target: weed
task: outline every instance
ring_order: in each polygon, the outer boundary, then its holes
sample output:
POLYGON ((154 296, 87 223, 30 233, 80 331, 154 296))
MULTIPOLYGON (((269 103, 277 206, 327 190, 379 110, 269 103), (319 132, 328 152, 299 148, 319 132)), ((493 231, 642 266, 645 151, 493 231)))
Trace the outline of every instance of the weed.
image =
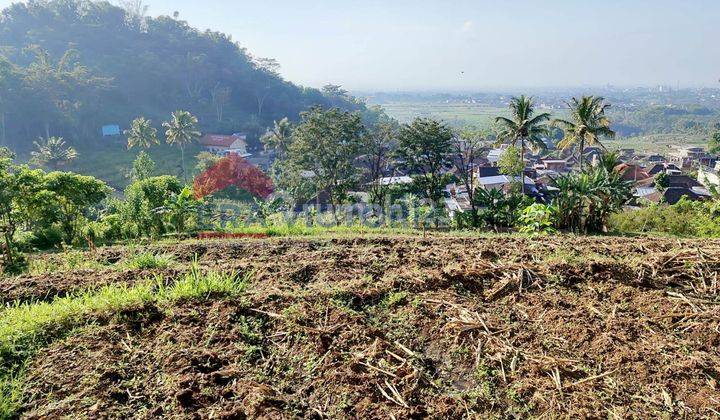
POLYGON ((148 252, 143 252, 138 254, 133 255, 129 260, 125 262, 124 266, 130 269, 148 270, 153 269, 163 269, 169 267, 174 262, 175 258, 172 254, 155 254, 148 252))
POLYGON ((236 273, 223 273, 215 272, 201 273, 195 263, 190 271, 170 286, 166 286, 163 279, 159 277, 131 287, 126 285, 110 285, 99 290, 55 299, 50 302, 17 303, 0 312, 0 371, 6 372, 0 376, 0 418, 12 418, 18 405, 19 372, 23 363, 40 349, 58 338, 68 334, 72 330, 88 323, 98 315, 111 314, 152 304, 167 305, 180 300, 207 298, 214 295, 235 295, 243 291, 247 283, 248 276, 240 276, 236 273))

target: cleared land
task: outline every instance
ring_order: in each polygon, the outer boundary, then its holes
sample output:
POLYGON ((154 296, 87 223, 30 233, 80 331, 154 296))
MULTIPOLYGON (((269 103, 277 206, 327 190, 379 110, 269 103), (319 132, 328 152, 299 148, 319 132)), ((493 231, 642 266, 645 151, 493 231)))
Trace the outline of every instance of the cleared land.
MULTIPOLYGON (((71 296, 106 285, 133 290, 153 275, 156 283, 147 293, 163 294, 163 299, 139 299, 136 304, 104 305, 58 324, 43 325, 44 346, 26 357, 20 380, 15 381, 17 412, 28 418, 62 417, 132 417, 271 418, 504 417, 715 417, 720 411, 720 241, 685 241, 645 238, 397 237, 374 236, 193 242, 148 247, 142 251, 163 255, 160 268, 137 263, 138 248, 110 247, 83 255, 92 269, 62 271, 63 255, 45 257, 43 273, 0 281, 0 301, 25 303, 29 307, 57 302, 57 296, 71 296), (201 293, 164 292, 185 275, 195 259, 200 270, 244 279, 241 287, 221 287, 201 293)), ((0 329, 11 324, 6 311, 0 318, 0 329)), ((6 364, 14 354, 0 352, 6 364)))

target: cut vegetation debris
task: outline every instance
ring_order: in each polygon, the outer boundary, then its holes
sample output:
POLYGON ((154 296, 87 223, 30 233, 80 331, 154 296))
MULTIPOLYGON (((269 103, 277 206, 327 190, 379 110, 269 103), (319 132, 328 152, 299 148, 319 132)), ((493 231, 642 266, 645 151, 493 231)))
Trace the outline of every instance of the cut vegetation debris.
POLYGON ((0 312, 0 373, 0 390, 0 418, 13 417, 19 407, 22 383, 21 377, 24 363, 41 348, 91 323, 106 321, 118 315, 136 312, 140 314, 155 311, 174 302, 197 299, 208 299, 214 296, 235 296, 244 289, 248 278, 232 273, 211 272, 203 273, 194 264, 190 271, 169 285, 161 276, 132 286, 125 284, 109 285, 97 290, 91 290, 80 294, 57 298, 48 302, 34 302, 16 303, 0 312))
MULTIPOLYGON (((30 418, 59 417, 180 417, 225 418, 260 417, 394 418, 525 417, 715 417, 720 411, 720 241, 609 238, 427 237, 353 237, 190 242, 177 245, 155 245, 143 250, 154 255, 173 255, 174 265, 198 265, 173 286, 167 268, 119 273, 114 269, 4 278, 0 298, 25 302, 6 309, 1 318, 4 341, 4 359, 16 373, 6 379, 6 397, 17 414, 30 418), (253 281, 220 275, 206 287, 183 279, 200 277, 199 273, 253 273, 253 281), (132 276, 150 272, 164 278, 148 286, 132 276), (53 300, 49 295, 71 295, 53 300)), ((137 251, 116 246, 88 253, 86 257, 121 262, 137 251)))

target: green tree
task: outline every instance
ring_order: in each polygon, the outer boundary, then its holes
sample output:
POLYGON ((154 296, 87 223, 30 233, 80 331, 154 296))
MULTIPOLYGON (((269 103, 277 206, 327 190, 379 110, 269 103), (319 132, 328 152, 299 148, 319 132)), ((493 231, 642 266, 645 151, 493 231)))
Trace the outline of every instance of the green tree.
POLYGON ((31 162, 39 166, 45 166, 53 170, 56 170, 65 165, 71 162, 77 158, 78 154, 73 147, 67 146, 62 137, 50 137, 46 139, 40 139, 39 142, 34 142, 36 150, 31 153, 31 162))
POLYGON ((261 140, 264 145, 266 150, 270 149, 276 151, 276 156, 280 159, 284 159, 286 156, 292 141, 292 126, 287 117, 275 122, 273 128, 261 137, 261 140))
POLYGON ((557 211, 557 227, 563 229, 567 228, 577 232, 585 233, 592 232, 606 232, 608 228, 608 220, 611 215, 622 211, 623 207, 632 197, 631 183, 623 180, 621 174, 614 170, 613 164, 603 160, 614 160, 611 154, 602 157, 599 165, 589 168, 585 171, 562 175, 553 180, 554 186, 560 190, 553 200, 552 205, 557 211))
POLYGON ((69 172, 50 172, 44 177, 43 188, 52 194, 52 205, 55 210, 55 218, 60 225, 65 235, 66 243, 71 244, 75 242, 81 225, 89 208, 98 204, 108 196, 110 189, 103 181, 90 176, 84 176, 69 172))
POLYGON ((154 128, 151 121, 143 117, 139 117, 132 121, 130 129, 123 132, 127 137, 127 146, 128 150, 136 146, 142 149, 148 149, 154 144, 160 144, 157 135, 157 129, 154 128))
POLYGON ((132 170, 131 177, 133 181, 142 180, 149 178, 155 170, 156 164, 151 158, 145 151, 140 151, 134 161, 132 170))
POLYGON ((8 266, 14 266, 14 256, 15 252, 13 239, 21 216, 18 212, 15 202, 21 193, 21 186, 18 181, 14 168, 13 160, 14 155, 4 148, 0 148, 0 232, 3 236, 5 245, 4 252, 7 258, 8 266))
POLYGON ((513 177, 513 182, 524 183, 524 175, 525 163, 522 158, 520 149, 515 146, 509 146, 500 156, 498 163, 500 173, 513 177))
POLYGON ((325 110, 319 107, 314 107, 310 111, 302 113, 302 121, 295 129, 293 135, 294 140, 288 151, 288 158, 291 170, 286 171, 283 176, 301 176, 312 186, 315 194, 326 193, 333 208, 333 215, 338 226, 341 222, 338 216, 338 208, 347 198, 347 194, 358 182, 361 170, 355 165, 365 141, 366 131, 359 114, 340 110, 336 108, 325 110))
POLYGON ((483 133, 475 129, 469 128, 465 128, 453 141, 453 153, 452 157, 456 170, 456 175, 465 188, 470 202, 471 212, 470 220, 473 227, 479 227, 480 223, 477 204, 475 199, 476 187, 476 169, 481 163, 482 153, 486 145, 486 139, 483 133))
POLYGON ((179 194, 182 189, 181 183, 176 177, 165 175, 135 181, 126 188, 124 193, 125 199, 120 209, 120 213, 123 224, 128 231, 127 236, 160 236, 166 232, 162 214, 154 211, 164 206, 166 202, 175 194, 179 194))
POLYGON ((203 202, 194 197, 192 189, 186 185, 179 193, 172 193, 170 197, 166 200, 163 206, 153 211, 165 215, 170 225, 174 228, 176 233, 184 233, 187 231, 188 221, 192 216, 197 214, 203 202))
MULTIPOLYGON (((524 170, 525 152, 527 147, 534 151, 538 151, 546 148, 542 138, 549 135, 548 127, 546 123, 550 118, 550 113, 545 113, 535 114, 533 98, 522 95, 519 97, 513 97, 510 102, 511 118, 501 117, 496 117, 496 123, 499 127, 498 136, 498 141, 510 141, 512 145, 520 144, 520 155, 524 170)), ((525 183, 522 181, 521 186, 522 193, 525 194, 525 183)))
POLYGON ((187 111, 178 110, 172 113, 171 120, 163 123, 163 126, 166 130, 165 134, 167 143, 177 145, 181 151, 181 167, 184 181, 187 181, 184 157, 184 151, 185 147, 198 139, 201 134, 197 129, 198 119, 187 111))
POLYGON ((452 164, 453 133, 451 129, 444 124, 431 119, 417 118, 412 123, 403 125, 400 129, 398 136, 398 145, 396 153, 396 157, 402 161, 413 177, 413 182, 419 191, 423 192, 424 196, 436 204, 443 199, 443 192, 448 180, 443 171, 452 164))
POLYGON ((667 173, 665 172, 660 172, 655 176, 654 181, 655 188, 659 191, 665 191, 665 189, 669 188, 670 184, 670 179, 667 173))
POLYGON ((564 131, 564 138, 558 143, 558 147, 562 149, 567 149, 571 147, 578 147, 578 156, 581 172, 583 168, 584 158, 583 154, 586 146, 590 146, 598 144, 604 148, 600 140, 602 137, 615 138, 615 132, 610 129, 610 122, 605 113, 605 111, 611 106, 604 102, 604 98, 592 96, 584 96, 579 99, 573 98, 569 104, 571 120, 557 119, 553 121, 553 125, 561 126, 564 131))
POLYGON ((710 153, 716 154, 720 154, 720 131, 715 131, 717 132, 714 132, 710 140, 709 139, 708 148, 710 153))
POLYGON ((210 169, 222 159, 221 157, 214 153, 206 151, 202 151, 196 155, 196 160, 197 162, 195 168, 196 173, 201 174, 210 169))
POLYGON ((389 193, 390 186, 384 185, 381 181, 390 164, 390 160, 395 150, 397 143, 398 127, 396 123, 388 118, 384 118, 372 126, 369 130, 365 147, 363 148, 365 153, 361 157, 366 174, 365 179, 368 185, 367 189, 370 203, 384 207, 389 193))

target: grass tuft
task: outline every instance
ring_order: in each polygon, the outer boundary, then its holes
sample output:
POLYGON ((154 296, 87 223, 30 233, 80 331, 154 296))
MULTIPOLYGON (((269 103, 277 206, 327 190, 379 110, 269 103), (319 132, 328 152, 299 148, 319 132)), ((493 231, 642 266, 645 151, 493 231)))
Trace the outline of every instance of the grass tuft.
POLYGON ((50 302, 36 302, 16 303, 0 311, 0 376, 0 419, 16 417, 19 404, 21 383, 19 373, 24 363, 38 351, 55 340, 64 336, 74 329, 86 325, 101 316, 110 316, 116 313, 150 305, 169 305, 180 300, 207 299, 214 296, 232 296, 241 293, 246 287, 249 277, 233 272, 201 272, 197 264, 193 264, 189 272, 170 285, 166 285, 160 276, 131 287, 126 285, 110 285, 97 290, 55 299, 50 302))

